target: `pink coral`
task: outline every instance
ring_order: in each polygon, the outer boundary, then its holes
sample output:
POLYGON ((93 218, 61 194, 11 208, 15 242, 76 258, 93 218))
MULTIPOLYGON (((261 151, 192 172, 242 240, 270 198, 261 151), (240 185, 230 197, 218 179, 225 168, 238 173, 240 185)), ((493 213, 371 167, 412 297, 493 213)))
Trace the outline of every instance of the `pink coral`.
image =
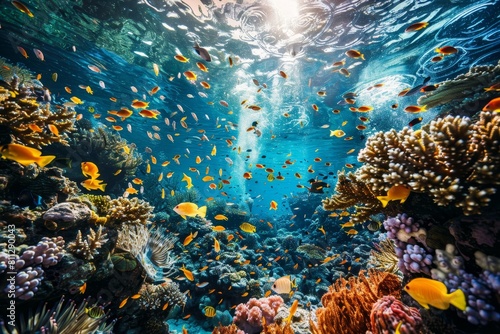
POLYGON ((418 309, 412 307, 408 307, 399 300, 392 296, 384 296, 375 303, 373 304, 370 316, 371 326, 371 330, 373 334, 385 334, 392 333, 401 321, 401 325, 399 332, 403 334, 413 334, 419 333, 422 328, 422 320, 418 309))
POLYGON ((232 322, 235 324, 247 334, 259 333, 263 330, 262 319, 264 317, 266 325, 273 323, 278 309, 284 302, 282 298, 276 295, 265 298, 255 299, 257 298, 251 298, 246 304, 242 303, 237 306, 235 311, 235 315, 232 322))

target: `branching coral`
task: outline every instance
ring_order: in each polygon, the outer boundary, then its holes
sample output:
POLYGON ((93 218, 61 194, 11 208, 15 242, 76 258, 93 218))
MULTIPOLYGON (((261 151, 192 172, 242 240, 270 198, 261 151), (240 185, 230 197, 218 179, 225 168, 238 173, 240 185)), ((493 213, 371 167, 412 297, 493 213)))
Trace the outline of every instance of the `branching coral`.
POLYGON ((331 197, 323 200, 323 206, 325 210, 333 211, 340 209, 345 209, 356 205, 356 213, 351 215, 351 221, 357 223, 362 223, 369 219, 372 214, 376 214, 382 210, 382 205, 368 185, 368 184, 361 180, 357 174, 350 173, 346 175, 343 170, 338 172, 338 181, 335 190, 335 194, 331 197))
POLYGON ((37 101, 37 97, 34 93, 31 87, 24 87, 17 90, 13 88, 3 87, 0 86, 0 126, 8 130, 13 141, 17 143, 39 148, 45 145, 58 142, 64 145, 68 145, 67 138, 67 133, 74 130, 75 112, 59 106, 52 110, 49 102, 41 106, 37 101))
POLYGON ((430 123, 428 130, 413 130, 407 127, 400 131, 379 132, 369 138, 365 148, 360 151, 358 161, 365 163, 356 172, 358 179, 365 183, 375 194, 382 195, 394 185, 407 185, 415 192, 427 193, 438 205, 445 206, 452 204, 461 208, 466 215, 479 214, 482 206, 488 205, 491 196, 496 189, 488 185, 500 185, 500 159, 497 155, 500 148, 500 113, 481 112, 479 121, 474 123, 468 117, 450 117, 440 118, 430 123))
POLYGON ((369 263, 373 265, 376 269, 390 272, 396 274, 398 271, 398 263, 399 259, 396 255, 394 242, 390 239, 385 239, 374 245, 375 249, 371 250, 370 254, 369 263))
POLYGON ((329 287, 329 292, 324 295, 321 300, 323 307, 316 310, 317 320, 317 324, 311 323, 311 329, 313 334, 340 333, 365 333, 369 328, 371 310, 374 303, 383 296, 390 295, 399 298, 401 287, 400 281, 396 275, 386 272, 379 272, 370 268, 369 276, 365 276, 364 271, 361 270, 358 277, 351 277, 347 280, 343 278, 338 279, 333 285, 329 287))
POLYGON ((98 254, 98 249, 102 247, 102 245, 108 241, 106 232, 103 233, 102 226, 100 226, 96 233, 91 227, 89 230, 86 240, 83 240, 81 231, 79 230, 77 235, 75 241, 69 243, 68 248, 71 252, 88 260, 93 260, 94 256, 98 254))
POLYGON ((120 197, 109 202, 109 211, 108 209, 107 219, 109 223, 118 225, 123 223, 130 224, 141 224, 146 225, 150 219, 154 218, 153 211, 154 207, 150 206, 148 202, 135 197, 130 199, 124 197, 120 197))

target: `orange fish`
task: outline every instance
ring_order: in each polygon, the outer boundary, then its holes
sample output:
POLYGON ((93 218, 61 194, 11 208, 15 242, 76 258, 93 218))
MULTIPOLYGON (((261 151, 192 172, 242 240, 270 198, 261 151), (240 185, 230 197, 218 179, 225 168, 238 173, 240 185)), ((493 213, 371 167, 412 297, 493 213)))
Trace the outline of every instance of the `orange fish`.
POLYGON ((385 208, 389 201, 396 200, 400 200, 401 204, 405 202, 409 195, 411 190, 407 187, 403 185, 395 185, 397 186, 392 186, 388 191, 386 196, 377 196, 377 198, 382 204, 385 208))
POLYGON ((194 72, 190 71, 185 71, 183 74, 186 78, 187 79, 190 81, 195 81, 197 80, 197 76, 194 72))
POLYGON ((175 59, 180 62, 187 63, 185 62, 189 62, 189 59, 182 55, 175 55, 174 58, 175 59))
POLYGON ((149 102, 142 101, 135 99, 134 101, 133 99, 131 106, 136 109, 145 108, 147 108, 149 106, 149 102))
POLYGON ((11 3, 20 11, 24 13, 30 17, 34 17, 33 13, 21 2, 19 1, 12 1, 11 3))
POLYGON ((482 110, 485 111, 500 112, 500 97, 498 97, 492 100, 486 105, 484 107, 482 110))
POLYGON ((427 22, 419 22, 409 25, 405 30, 405 32, 412 32, 420 30, 425 28, 430 24, 427 22))
POLYGON ((442 46, 444 47, 436 48, 435 51, 436 52, 442 55, 449 55, 457 53, 458 51, 455 47, 449 46, 442 46))

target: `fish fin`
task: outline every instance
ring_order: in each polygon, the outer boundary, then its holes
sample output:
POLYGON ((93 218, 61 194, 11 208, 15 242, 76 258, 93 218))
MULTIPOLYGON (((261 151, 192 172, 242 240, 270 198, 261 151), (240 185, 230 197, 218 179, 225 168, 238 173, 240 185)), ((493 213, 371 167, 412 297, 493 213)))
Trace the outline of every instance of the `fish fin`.
POLYGON ((417 301, 423 308, 428 309, 430 308, 428 304, 417 300, 417 301))
POLYGON ((450 294, 449 295, 450 299, 450 303, 459 309, 463 311, 466 309, 466 299, 464 294, 462 290, 458 289, 450 294))
POLYGON ((56 156, 50 155, 46 156, 40 156, 40 157, 37 162, 38 165, 42 168, 49 164, 53 160, 57 157, 56 156))
POLYGON ((385 208, 387 205, 389 201, 387 197, 388 196, 377 196, 377 199, 381 202, 383 207, 385 208))
POLYGON ((197 213, 200 217, 205 218, 206 214, 207 208, 206 206, 203 206, 198 209, 197 213))
POLYGON ((104 192, 105 191, 105 187, 108 185, 104 183, 102 183, 99 188, 100 190, 104 192))
POLYGON ((181 215, 181 216, 185 221, 186 217, 185 215, 181 215))

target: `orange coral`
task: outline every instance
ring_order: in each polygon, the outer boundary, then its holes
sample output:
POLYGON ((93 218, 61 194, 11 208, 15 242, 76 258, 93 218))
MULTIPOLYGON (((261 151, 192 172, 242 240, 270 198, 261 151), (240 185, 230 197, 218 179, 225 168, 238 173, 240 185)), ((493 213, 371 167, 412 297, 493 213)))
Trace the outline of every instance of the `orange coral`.
POLYGON ((333 285, 329 287, 329 292, 324 295, 321 300, 324 307, 320 308, 316 311, 317 319, 317 323, 310 322, 312 334, 343 333, 347 334, 354 333, 365 333, 369 328, 372 305, 382 296, 389 295, 399 298, 401 290, 401 283, 399 279, 396 275, 386 272, 380 272, 373 269, 369 269, 367 277, 361 270, 358 277, 351 277, 348 279, 340 278, 333 285))

